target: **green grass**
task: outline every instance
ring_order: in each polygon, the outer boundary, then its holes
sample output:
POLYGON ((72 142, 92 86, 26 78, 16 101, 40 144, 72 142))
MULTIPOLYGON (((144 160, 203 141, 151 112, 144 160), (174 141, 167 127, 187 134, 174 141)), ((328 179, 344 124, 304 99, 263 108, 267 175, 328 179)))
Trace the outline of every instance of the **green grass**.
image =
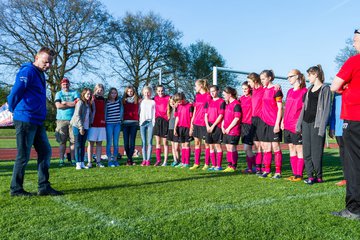
MULTIPOLYGON (((342 178, 341 168, 336 150, 326 150, 324 162, 325 183, 308 186, 301 182, 293 183, 284 180, 260 179, 253 175, 242 175, 238 173, 215 173, 168 167, 142 167, 138 166, 113 168, 93 169, 77 171, 72 167, 57 168, 56 160, 52 162, 50 174, 53 187, 65 192, 65 196, 51 197, 12 198, 9 195, 9 186, 13 162, 0 162, 0 188, 1 200, 0 239, 174 239, 360 239, 359 222, 337 218, 329 214, 332 211, 341 210, 344 206, 345 189, 333 185, 342 178)), ((26 172, 25 189, 33 192, 37 191, 36 161, 31 161, 26 172)), ((288 152, 284 153, 284 177, 289 176, 288 152)), ((245 168, 244 156, 240 155, 240 169, 245 168)))

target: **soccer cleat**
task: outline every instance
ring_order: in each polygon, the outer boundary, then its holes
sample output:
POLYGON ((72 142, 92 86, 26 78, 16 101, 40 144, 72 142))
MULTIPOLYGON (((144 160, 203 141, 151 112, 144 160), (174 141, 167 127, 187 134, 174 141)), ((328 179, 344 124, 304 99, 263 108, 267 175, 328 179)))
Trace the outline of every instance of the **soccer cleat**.
POLYGON ((288 180, 291 181, 295 179, 297 177, 293 176, 291 176, 287 178, 284 180, 288 180))
POLYGON ((201 169, 205 171, 209 169, 209 164, 208 166, 207 164, 203 166, 204 167, 201 169))
POLYGON ((190 166, 190 170, 195 170, 199 168, 200 166, 198 164, 194 164, 191 168, 190 166))
POLYGON ((59 167, 61 167, 65 166, 65 163, 63 159, 60 159, 59 162, 59 167))
POLYGON ((253 174, 254 173, 252 169, 249 169, 247 168, 241 171, 243 174, 253 174))
POLYGON ((335 185, 339 186, 343 186, 346 185, 346 180, 342 180, 342 181, 336 183, 335 185))
POLYGON ((39 190, 38 192, 38 196, 57 196, 64 195, 64 193, 60 191, 58 191, 52 188, 53 187, 48 187, 47 189, 39 190))
POLYGON ((331 212, 332 215, 345 218, 355 220, 360 220, 360 214, 356 214, 351 212, 347 209, 345 209, 339 212, 331 212))
POLYGON ((315 182, 313 178, 309 178, 309 179, 304 180, 304 184, 305 183, 309 185, 313 185, 315 182))
POLYGON ((181 168, 184 164, 183 163, 179 163, 179 164, 174 167, 176 168, 181 168))
POLYGON ((162 164, 160 163, 162 162, 158 161, 154 164, 155 168, 156 166, 160 166, 162 164))
POLYGON ((228 167, 224 170, 223 171, 223 172, 227 172, 232 173, 230 172, 235 172, 235 169, 230 167, 228 167))
POLYGON ((183 168, 189 168, 189 164, 184 164, 180 167, 183 168))
POLYGON ((215 166, 214 171, 222 171, 224 169, 221 167, 216 167, 215 166))
POLYGON ((215 171, 215 168, 217 167, 213 166, 207 169, 209 171, 215 171))
POLYGON ((263 172, 264 173, 260 176, 258 177, 263 179, 267 178, 271 178, 272 177, 271 173, 263 172))
POLYGON ((174 161, 171 165, 172 167, 176 167, 179 163, 180 162, 174 161))
POLYGON ((256 171, 255 175, 256 173, 256 176, 259 176, 260 177, 263 173, 260 171, 256 171))
POLYGON ((275 173, 275 175, 271 178, 274 179, 280 179, 281 178, 281 174, 277 173, 275 173))
POLYGON ((299 182, 303 180, 303 178, 301 177, 295 177, 290 181, 293 182, 299 182))

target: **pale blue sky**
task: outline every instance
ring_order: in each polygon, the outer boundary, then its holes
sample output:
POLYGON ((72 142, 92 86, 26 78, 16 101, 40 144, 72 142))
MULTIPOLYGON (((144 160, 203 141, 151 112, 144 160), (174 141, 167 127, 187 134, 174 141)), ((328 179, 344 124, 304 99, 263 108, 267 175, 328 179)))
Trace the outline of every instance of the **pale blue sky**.
POLYGON ((273 69, 276 75, 285 76, 290 69, 297 68, 304 72, 309 67, 319 63, 323 65, 327 82, 338 72, 334 60, 340 49, 344 47, 346 39, 352 37, 355 28, 360 28, 360 0, 299 0, 295 1, 267 0, 253 0, 249 1, 237 0, 220 1, 192 0, 173 1, 169 0, 132 0, 128 1, 106 0, 101 0, 112 14, 117 17, 122 17, 127 11, 134 13, 140 11, 144 13, 152 11, 171 21, 177 29, 183 33, 182 42, 186 46, 199 40, 203 40, 213 45, 224 58, 228 67, 238 70, 259 72, 265 69, 273 69))

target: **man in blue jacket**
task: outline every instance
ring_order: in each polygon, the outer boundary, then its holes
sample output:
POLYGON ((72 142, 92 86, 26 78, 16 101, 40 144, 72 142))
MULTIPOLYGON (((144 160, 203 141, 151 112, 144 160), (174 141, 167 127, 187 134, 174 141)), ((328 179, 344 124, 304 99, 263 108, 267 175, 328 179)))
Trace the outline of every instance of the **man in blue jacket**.
POLYGON ((34 145, 36 151, 38 155, 37 163, 38 175, 38 195, 42 196, 47 195, 62 195, 63 193, 55 190, 50 186, 49 177, 49 170, 51 154, 51 147, 49 143, 45 128, 43 124, 46 117, 46 82, 44 72, 50 68, 55 54, 54 51, 46 47, 42 47, 36 55, 34 63, 26 63, 22 65, 16 77, 15 83, 8 97, 9 110, 13 113, 14 124, 16 130, 17 154, 14 166, 10 189, 10 196, 32 196, 32 193, 25 191, 23 187, 25 169, 30 157, 31 146, 34 145))

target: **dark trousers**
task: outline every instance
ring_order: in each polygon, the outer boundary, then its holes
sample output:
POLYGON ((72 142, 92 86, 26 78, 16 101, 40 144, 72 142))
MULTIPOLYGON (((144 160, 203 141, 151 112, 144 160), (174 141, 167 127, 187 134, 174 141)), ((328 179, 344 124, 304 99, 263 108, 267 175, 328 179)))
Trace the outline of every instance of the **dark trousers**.
POLYGON ((344 144, 343 137, 341 136, 336 136, 336 140, 339 147, 339 152, 341 165, 343 170, 344 179, 346 179, 346 174, 344 166, 345 152, 344 148, 344 144))
POLYGON ((18 121, 15 120, 14 123, 16 131, 17 153, 14 165, 12 178, 11 182, 10 191, 13 193, 23 190, 23 186, 25 171, 27 165, 30 158, 31 148, 33 145, 38 155, 37 161, 38 177, 38 190, 46 190, 50 186, 49 179, 49 170, 51 154, 51 149, 45 129, 43 125, 37 125, 26 122, 18 121))
POLYGON ((346 151, 345 150, 344 168, 345 168, 347 184, 346 185, 346 207, 349 211, 353 213, 360 214, 360 122, 356 121, 344 121, 343 128, 343 136, 344 144, 346 151))
POLYGON ((308 178, 312 178, 316 177, 318 178, 322 178, 322 163, 324 148, 325 140, 325 136, 322 137, 318 135, 320 129, 314 127, 314 123, 307 123, 303 121, 302 124, 302 133, 303 151, 305 166, 308 178))
POLYGON ((132 160, 132 157, 134 153, 135 147, 135 141, 137 132, 138 124, 136 123, 133 123, 129 124, 124 124, 122 127, 123 130, 124 146, 128 160, 132 160))
POLYGON ((85 131, 84 135, 81 135, 78 128, 74 127, 73 128, 74 137, 75 143, 75 147, 74 145, 75 151, 75 156, 76 162, 84 162, 85 149, 85 145, 87 138, 88 132, 89 131, 85 129, 84 131, 85 131))

